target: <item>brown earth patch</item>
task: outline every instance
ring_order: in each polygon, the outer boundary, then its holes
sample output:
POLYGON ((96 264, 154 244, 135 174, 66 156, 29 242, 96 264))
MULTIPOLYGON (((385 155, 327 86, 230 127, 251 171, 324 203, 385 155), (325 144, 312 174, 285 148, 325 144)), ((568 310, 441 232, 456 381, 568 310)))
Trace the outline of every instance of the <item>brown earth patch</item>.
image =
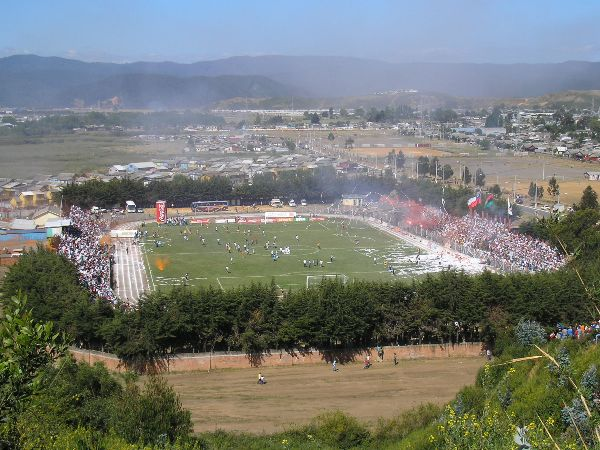
POLYGON ((164 375, 180 395, 184 406, 191 411, 195 432, 212 431, 218 429, 259 433, 268 433, 284 429, 289 426, 306 424, 315 416, 325 411, 339 409, 360 419, 372 424, 380 417, 390 417, 422 403, 431 402, 442 404, 452 399, 461 387, 474 383, 476 374, 484 361, 479 358, 449 358, 437 360, 419 360, 401 361, 397 367, 387 360, 383 363, 375 362, 371 369, 365 370, 360 363, 341 365, 338 372, 333 372, 331 365, 324 364, 287 367, 272 367, 260 369, 227 369, 208 372, 180 373, 164 375), (260 370, 268 381, 266 385, 256 384, 257 375, 260 370))

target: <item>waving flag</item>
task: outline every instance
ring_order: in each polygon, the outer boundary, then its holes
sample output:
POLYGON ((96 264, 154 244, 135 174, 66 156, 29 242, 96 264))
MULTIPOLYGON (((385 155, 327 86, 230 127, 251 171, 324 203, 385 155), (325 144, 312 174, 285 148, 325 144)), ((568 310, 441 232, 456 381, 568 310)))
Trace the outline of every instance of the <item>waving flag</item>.
POLYGON ((472 209, 479 205, 481 202, 481 192, 478 192, 476 196, 469 199, 467 203, 469 208, 472 209))
POLYGON ((494 206, 494 198, 493 194, 488 194, 484 206, 484 208, 490 208, 494 206))

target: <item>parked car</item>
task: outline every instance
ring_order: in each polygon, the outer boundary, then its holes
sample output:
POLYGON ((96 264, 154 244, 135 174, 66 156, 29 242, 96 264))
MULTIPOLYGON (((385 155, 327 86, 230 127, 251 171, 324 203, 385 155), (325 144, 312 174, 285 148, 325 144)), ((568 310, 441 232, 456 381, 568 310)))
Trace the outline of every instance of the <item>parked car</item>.
POLYGON ((296 204, 294 199, 290 199, 288 203, 290 207, 296 207, 296 204))
POLYGON ((301 206, 307 206, 307 202, 306 199, 302 199, 301 202, 301 206))

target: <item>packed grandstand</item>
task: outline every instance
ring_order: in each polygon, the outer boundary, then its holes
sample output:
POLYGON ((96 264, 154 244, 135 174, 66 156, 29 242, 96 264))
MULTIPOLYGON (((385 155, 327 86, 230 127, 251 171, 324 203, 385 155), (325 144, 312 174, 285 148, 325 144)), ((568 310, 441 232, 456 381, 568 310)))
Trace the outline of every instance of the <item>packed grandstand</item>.
POLYGON ((101 244, 100 239, 104 231, 108 228, 107 224, 90 213, 74 205, 70 211, 71 226, 65 229, 61 236, 58 253, 64 256, 76 265, 79 274, 80 280, 94 295, 112 302, 116 302, 117 298, 111 287, 111 264, 108 245, 101 244))

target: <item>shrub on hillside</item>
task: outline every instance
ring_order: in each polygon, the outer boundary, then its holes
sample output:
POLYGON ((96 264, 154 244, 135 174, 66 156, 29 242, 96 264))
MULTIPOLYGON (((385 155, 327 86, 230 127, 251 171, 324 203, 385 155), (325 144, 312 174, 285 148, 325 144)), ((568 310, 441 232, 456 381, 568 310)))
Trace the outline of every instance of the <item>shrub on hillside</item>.
POLYGON ((327 412, 316 417, 311 424, 310 428, 314 430, 313 435, 321 442, 334 448, 347 449, 359 446, 365 443, 369 437, 369 432, 365 426, 360 423, 354 418, 345 414, 340 411, 327 412))
POLYGON ((386 419, 380 418, 373 433, 374 439, 379 441, 394 440, 400 440, 417 430, 425 427, 432 423, 442 415, 442 410, 439 406, 429 403, 414 408, 390 419, 386 419))
POLYGON ((172 387, 161 377, 150 377, 142 389, 132 382, 127 383, 123 394, 116 403, 113 427, 116 433, 132 443, 141 442, 146 444, 174 442, 177 438, 185 438, 192 432, 191 413, 183 408, 179 398, 172 387))
POLYGON ((581 388, 588 398, 592 398, 593 394, 598 392, 599 386, 597 367, 595 364, 593 364, 583 373, 581 381, 581 388))
POLYGON ((542 344, 546 342, 546 334, 544 329, 537 321, 521 320, 515 328, 515 337, 520 344, 527 347, 537 344, 542 344))

